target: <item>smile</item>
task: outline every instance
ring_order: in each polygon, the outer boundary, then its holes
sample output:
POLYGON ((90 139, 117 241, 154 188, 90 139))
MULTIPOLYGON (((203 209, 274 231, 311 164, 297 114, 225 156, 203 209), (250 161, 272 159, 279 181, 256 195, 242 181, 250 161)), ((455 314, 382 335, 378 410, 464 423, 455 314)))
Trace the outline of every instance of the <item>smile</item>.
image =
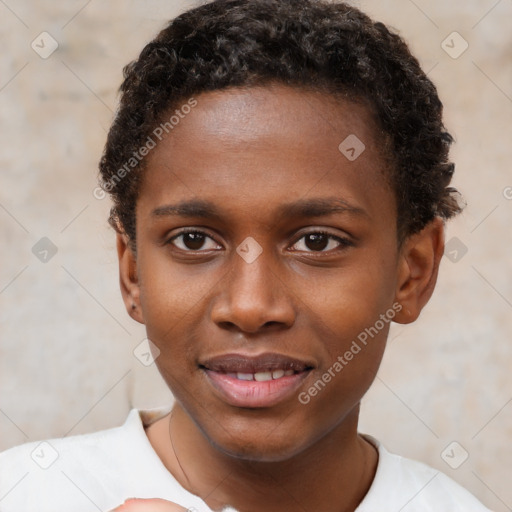
POLYGON ((279 379, 285 376, 290 376, 294 374, 294 370, 289 370, 280 369, 276 370, 263 372, 251 373, 231 373, 227 375, 233 378, 237 378, 239 380, 252 381, 256 381, 260 382, 279 379))
POLYGON ((256 357, 239 354, 226 354, 205 361, 199 366, 204 372, 213 391, 221 400, 232 406, 247 408, 261 408, 274 406, 294 396, 314 365, 310 362, 278 354, 267 353, 256 357))

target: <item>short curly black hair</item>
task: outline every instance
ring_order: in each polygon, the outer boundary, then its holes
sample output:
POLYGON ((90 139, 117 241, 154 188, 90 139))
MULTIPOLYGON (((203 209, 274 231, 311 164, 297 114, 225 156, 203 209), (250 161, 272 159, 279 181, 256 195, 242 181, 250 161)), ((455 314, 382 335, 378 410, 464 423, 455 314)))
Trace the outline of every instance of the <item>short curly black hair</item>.
POLYGON ((448 219, 461 211, 456 189, 449 187, 455 166, 447 160, 452 138, 442 123, 443 106, 434 85, 425 74, 401 37, 347 3, 324 0, 215 0, 185 12, 170 22, 142 51, 136 60, 125 66, 119 107, 109 133, 100 165, 100 185, 111 194, 113 201, 109 222, 118 232, 125 233, 135 249, 135 208, 144 168, 144 160, 139 153, 153 131, 176 106, 203 92, 234 87, 264 86, 275 83, 342 95, 370 106, 378 129, 385 134, 385 153, 392 164, 389 178, 396 194, 397 210, 397 230, 399 242, 419 231, 437 216, 448 219))

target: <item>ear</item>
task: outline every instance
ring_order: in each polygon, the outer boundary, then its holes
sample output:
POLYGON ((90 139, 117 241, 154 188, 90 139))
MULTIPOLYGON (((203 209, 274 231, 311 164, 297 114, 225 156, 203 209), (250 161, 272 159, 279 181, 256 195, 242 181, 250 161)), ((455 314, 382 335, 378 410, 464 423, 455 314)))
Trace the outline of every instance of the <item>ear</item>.
POLYGON ((402 308, 394 318, 395 322, 405 324, 415 321, 430 298, 434 290, 437 280, 439 265, 444 252, 444 223, 441 218, 437 217, 420 232, 409 237, 404 243, 399 255, 397 287, 395 297, 395 301, 401 304, 402 308))
POLYGON ((119 266, 120 286, 123 299, 127 312, 132 318, 140 323, 145 324, 140 301, 140 286, 137 271, 136 258, 129 244, 128 238, 125 234, 117 233, 116 238, 119 266))

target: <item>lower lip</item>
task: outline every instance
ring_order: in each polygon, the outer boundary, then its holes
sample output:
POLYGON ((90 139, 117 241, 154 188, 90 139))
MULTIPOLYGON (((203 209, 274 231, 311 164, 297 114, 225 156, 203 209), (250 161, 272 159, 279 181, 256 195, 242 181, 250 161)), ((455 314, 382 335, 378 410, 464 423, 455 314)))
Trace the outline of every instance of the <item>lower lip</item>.
POLYGON ((216 391, 220 393, 222 399, 230 405, 240 407, 256 408, 271 407, 287 399, 295 393, 310 371, 305 371, 288 376, 284 376, 278 379, 274 379, 266 381, 250 381, 240 380, 224 373, 203 369, 206 375, 216 391))

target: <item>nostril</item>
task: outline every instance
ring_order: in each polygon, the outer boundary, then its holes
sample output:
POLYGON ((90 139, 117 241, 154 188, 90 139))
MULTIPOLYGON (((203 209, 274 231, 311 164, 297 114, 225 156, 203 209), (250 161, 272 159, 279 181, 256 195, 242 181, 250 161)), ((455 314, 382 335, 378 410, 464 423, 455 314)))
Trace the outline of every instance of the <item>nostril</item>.
POLYGON ((253 328, 252 329, 248 326, 242 327, 242 326, 230 321, 220 321, 216 323, 218 327, 224 330, 232 332, 237 331, 237 332, 242 331, 248 334, 254 334, 267 331, 270 331, 283 328, 285 324, 283 322, 275 321, 268 321, 261 325, 253 328))
POLYGON ((216 324, 219 326, 219 327, 225 330, 230 331, 238 330, 238 328, 233 322, 227 321, 221 321, 216 324))

